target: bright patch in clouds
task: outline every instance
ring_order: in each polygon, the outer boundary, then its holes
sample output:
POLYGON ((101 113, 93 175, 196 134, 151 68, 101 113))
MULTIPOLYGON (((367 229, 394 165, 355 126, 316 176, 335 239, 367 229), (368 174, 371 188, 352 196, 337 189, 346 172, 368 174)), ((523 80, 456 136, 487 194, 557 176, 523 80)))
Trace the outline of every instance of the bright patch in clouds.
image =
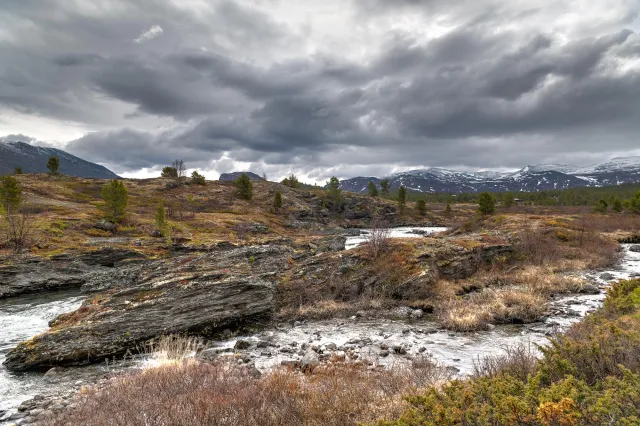
POLYGON ((134 40, 134 42, 139 43, 140 43, 151 40, 163 34, 163 28, 158 25, 154 25, 146 31, 142 32, 139 37, 134 40))

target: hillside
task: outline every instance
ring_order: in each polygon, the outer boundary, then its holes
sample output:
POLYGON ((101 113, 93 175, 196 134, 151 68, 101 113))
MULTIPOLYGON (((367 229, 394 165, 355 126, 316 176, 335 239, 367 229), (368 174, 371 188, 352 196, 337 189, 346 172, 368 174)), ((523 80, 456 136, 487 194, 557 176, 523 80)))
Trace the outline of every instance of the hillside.
POLYGON ((111 179, 119 177, 117 175, 103 166, 82 159, 59 149, 36 146, 21 142, 0 142, 0 175, 13 173, 15 168, 21 168, 24 173, 44 173, 48 171, 46 167, 47 161, 51 156, 55 156, 59 158, 60 164, 59 172, 66 175, 79 177, 111 179))
POLYGON ((401 224, 446 223, 448 219, 435 211, 422 218, 411 207, 400 217, 393 201, 371 198, 355 194, 345 194, 345 210, 335 213, 324 206, 325 191, 319 190, 293 189, 273 182, 253 181, 253 199, 248 202, 235 196, 236 190, 232 182, 208 181, 205 186, 193 185, 171 186, 172 180, 159 178, 139 180, 129 179, 122 180, 130 193, 126 220, 120 225, 116 235, 96 227, 103 216, 101 190, 108 180, 43 174, 27 175, 17 175, 37 229, 33 251, 37 253, 50 254, 71 251, 90 251, 102 245, 133 247, 148 254, 157 254, 167 248, 165 239, 152 237, 156 208, 161 203, 166 207, 172 239, 195 245, 211 245, 220 242, 236 242, 249 243, 283 237, 305 238, 314 235, 325 235, 338 228, 370 226, 374 216, 382 218, 391 225, 401 224), (276 189, 282 192, 284 206, 277 214, 272 207, 276 189))
MULTIPOLYGON (((515 172, 463 172, 437 168, 422 169, 393 174, 386 177, 389 181, 392 189, 397 189, 401 185, 412 191, 427 193, 460 193, 489 191, 494 192, 534 192, 584 187, 599 187, 635 183, 640 183, 640 157, 617 158, 603 164, 580 167, 554 164, 546 165, 527 166, 515 172)), ((341 188, 348 191, 366 193, 367 185, 370 180, 379 185, 382 178, 370 177, 357 177, 341 181, 341 188)))

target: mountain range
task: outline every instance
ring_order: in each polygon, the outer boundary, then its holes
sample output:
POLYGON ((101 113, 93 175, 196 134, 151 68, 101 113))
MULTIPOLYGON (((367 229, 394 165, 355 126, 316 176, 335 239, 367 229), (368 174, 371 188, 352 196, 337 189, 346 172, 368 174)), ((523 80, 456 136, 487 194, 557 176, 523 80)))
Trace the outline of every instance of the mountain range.
POLYGON ((41 173, 48 172, 46 165, 48 160, 51 156, 55 156, 59 158, 59 172, 65 175, 81 177, 112 179, 119 176, 103 166, 87 161, 61 150, 55 148, 41 147, 22 142, 0 142, 0 175, 11 173, 18 167, 22 169, 23 173, 41 173))
POLYGON ((374 177, 357 177, 341 181, 341 189, 361 193, 367 192, 367 184, 372 181, 378 185, 383 178, 388 179, 392 189, 396 189, 402 185, 410 191, 431 193, 438 192, 455 193, 488 191, 493 192, 511 191, 516 192, 529 192, 580 187, 593 187, 617 185, 628 183, 640 183, 640 156, 615 158, 606 163, 588 166, 575 166, 556 164, 545 164, 525 167, 515 172, 496 172, 492 171, 464 172, 438 168, 419 169, 390 175, 382 178, 374 177))

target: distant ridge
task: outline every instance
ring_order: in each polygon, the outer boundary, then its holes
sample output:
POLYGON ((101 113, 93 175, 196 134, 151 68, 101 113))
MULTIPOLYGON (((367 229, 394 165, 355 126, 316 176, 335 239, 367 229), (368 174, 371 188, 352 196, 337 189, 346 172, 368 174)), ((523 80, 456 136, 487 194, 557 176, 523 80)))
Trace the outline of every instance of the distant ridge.
POLYGON ((49 157, 54 156, 58 157, 60 162, 59 172, 65 175, 79 177, 112 179, 119 176, 103 166, 82 159, 59 149, 37 146, 22 142, 0 142, 0 175, 3 175, 14 172, 15 168, 20 167, 24 173, 41 173, 48 172, 46 165, 49 157))
MULTIPOLYGON (((515 172, 463 172, 437 168, 420 169, 394 174, 387 176, 392 189, 396 189, 401 185, 412 191, 431 193, 437 192, 446 193, 480 192, 484 191, 497 192, 509 191, 518 192, 529 192, 580 187, 593 187, 608 186, 632 183, 640 183, 640 157, 622 157, 600 164, 580 167, 556 164, 547 164, 527 166, 515 172)), ((341 188, 348 191, 366 193, 369 180, 379 185, 382 178, 372 177, 357 177, 341 181, 341 188)))
POLYGON ((234 181, 244 173, 248 176, 250 180, 264 180, 262 177, 252 172, 233 172, 229 173, 224 173, 220 175, 219 180, 222 181, 234 181))

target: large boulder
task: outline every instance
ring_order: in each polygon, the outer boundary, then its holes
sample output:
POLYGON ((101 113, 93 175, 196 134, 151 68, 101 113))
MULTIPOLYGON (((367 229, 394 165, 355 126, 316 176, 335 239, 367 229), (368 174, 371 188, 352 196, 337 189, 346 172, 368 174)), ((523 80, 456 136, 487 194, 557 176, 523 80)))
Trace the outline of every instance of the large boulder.
POLYGON ((7 354, 4 366, 13 371, 44 370, 56 366, 80 365, 95 362, 101 362, 106 358, 134 351, 147 341, 155 337, 174 333, 213 336, 222 331, 255 324, 270 318, 273 308, 274 279, 277 273, 288 267, 287 259, 291 254, 291 248, 279 246, 245 247, 224 251, 213 252, 198 256, 186 256, 147 262, 131 266, 133 281, 128 287, 120 288, 116 285, 107 291, 87 300, 77 311, 59 316, 52 323, 49 331, 19 345, 7 354))

